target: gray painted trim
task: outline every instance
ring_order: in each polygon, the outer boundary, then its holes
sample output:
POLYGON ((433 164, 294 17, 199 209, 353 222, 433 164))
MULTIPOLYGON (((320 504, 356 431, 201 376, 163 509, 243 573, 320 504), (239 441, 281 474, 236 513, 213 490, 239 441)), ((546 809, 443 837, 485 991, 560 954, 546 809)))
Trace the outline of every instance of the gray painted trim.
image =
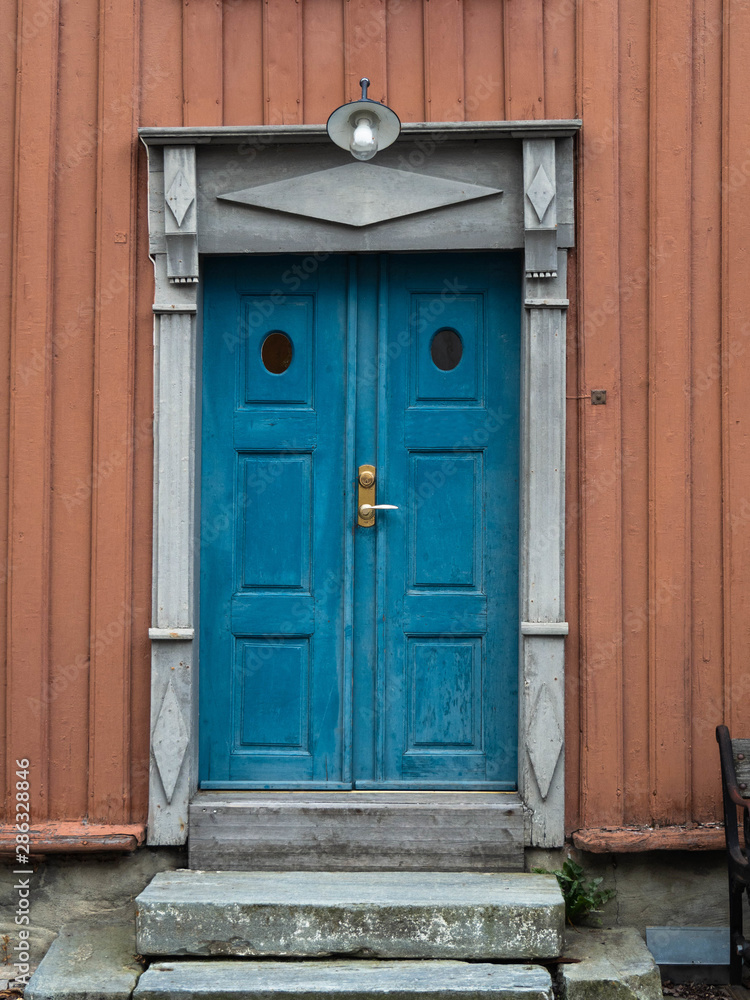
POLYGON ((150 628, 148 632, 149 639, 154 640, 192 640, 195 636, 195 630, 192 628, 185 628, 177 627, 172 629, 164 628, 150 628))
MULTIPOLYGON (((188 127, 143 127, 138 130, 140 138, 146 146, 217 144, 236 144, 255 139, 272 143, 329 142, 325 125, 270 126, 188 127)), ((414 137, 439 133, 449 139, 486 138, 540 139, 573 137, 580 130, 582 123, 580 119, 525 121, 403 123, 400 134, 404 137, 414 137)))
POLYGON ((569 626, 567 622, 521 622, 521 635, 533 635, 566 636, 569 634, 569 626))
MULTIPOLYGON (((209 129, 143 129, 139 131, 149 154, 150 244, 156 279, 154 314, 155 374, 154 533, 152 663, 152 716, 149 844, 179 844, 187 840, 188 804, 197 787, 197 644, 189 638, 197 633, 196 480, 200 383, 196 365, 200 284, 177 283, 167 269, 163 146, 193 147, 208 143, 233 145, 245 141, 304 143, 327 141, 323 126, 209 129)), ((560 846, 564 840, 564 622, 564 548, 566 251, 557 251, 555 277, 526 276, 524 294, 522 382, 519 763, 519 793, 527 811, 527 843, 544 847, 560 846)), ((516 138, 526 140, 527 185, 538 173, 530 168, 543 160, 548 178, 554 182, 558 228, 573 232, 572 138, 550 143, 538 141, 576 134, 580 121, 556 122, 406 125, 405 136, 442 132, 448 139, 516 138)), ((529 216, 527 229, 518 231, 518 248, 540 231, 529 216)), ((297 252, 315 251, 301 239, 297 252)), ((191 227, 200 238, 200 216, 191 227)))

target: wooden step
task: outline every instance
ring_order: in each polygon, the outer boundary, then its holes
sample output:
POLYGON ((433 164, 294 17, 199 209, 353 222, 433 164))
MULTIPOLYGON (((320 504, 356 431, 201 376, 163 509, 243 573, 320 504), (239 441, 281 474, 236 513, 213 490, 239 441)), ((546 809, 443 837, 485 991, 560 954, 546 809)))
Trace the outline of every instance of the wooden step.
POLYGON ((199 792, 191 803, 189 815, 189 862, 191 868, 228 870, 465 871, 524 871, 524 826, 522 806, 517 794, 472 792, 353 792, 199 792))

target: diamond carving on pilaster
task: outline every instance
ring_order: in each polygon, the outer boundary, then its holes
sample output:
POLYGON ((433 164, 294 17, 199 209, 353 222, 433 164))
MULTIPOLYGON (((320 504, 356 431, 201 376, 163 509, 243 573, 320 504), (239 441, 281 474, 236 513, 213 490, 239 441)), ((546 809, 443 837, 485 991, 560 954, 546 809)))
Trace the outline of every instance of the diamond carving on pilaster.
POLYGON ((544 800, 548 793, 557 762, 563 746, 563 733, 558 716, 558 709, 546 683, 539 690, 531 713, 527 736, 527 750, 541 795, 544 800))
POLYGON ((189 735, 180 704, 174 689, 173 679, 170 678, 152 734, 152 743, 153 753, 167 800, 170 804, 189 741, 189 735))
POLYGON ((181 226, 187 212, 194 199, 194 193, 189 184, 182 171, 178 170, 174 177, 170 186, 166 194, 166 201, 177 223, 178 227, 181 226))
POLYGON ((540 165, 527 191, 527 195, 536 213, 540 223, 541 223, 555 194, 555 189, 546 172, 543 165, 540 165))

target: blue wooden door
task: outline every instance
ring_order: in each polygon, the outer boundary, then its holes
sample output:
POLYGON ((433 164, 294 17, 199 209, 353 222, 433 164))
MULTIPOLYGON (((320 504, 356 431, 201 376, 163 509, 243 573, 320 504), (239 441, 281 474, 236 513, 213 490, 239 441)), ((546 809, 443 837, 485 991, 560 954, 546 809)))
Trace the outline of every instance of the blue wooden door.
POLYGON ((514 254, 439 254, 209 261, 206 266, 203 359, 201 595, 201 783, 203 787, 512 789, 516 784, 518 636, 518 479, 520 327, 520 262, 514 254), (377 501, 399 507, 377 512, 373 527, 357 527, 357 466, 375 465, 377 501))

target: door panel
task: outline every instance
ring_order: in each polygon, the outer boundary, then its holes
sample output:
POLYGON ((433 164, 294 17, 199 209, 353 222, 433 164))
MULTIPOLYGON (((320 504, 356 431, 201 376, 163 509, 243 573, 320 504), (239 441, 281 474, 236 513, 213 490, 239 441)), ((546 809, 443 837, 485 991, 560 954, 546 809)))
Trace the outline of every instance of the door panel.
POLYGON ((209 260, 206 265, 204 313, 201 598, 201 770, 206 786, 276 787, 280 785, 337 787, 344 775, 344 727, 343 558, 345 406, 341 380, 346 353, 345 260, 332 258, 308 273, 293 259, 209 260), (290 352, 263 355, 266 338, 282 332, 289 340, 290 352))
POLYGON ((378 356, 385 360, 378 419, 378 502, 396 503, 400 509, 377 514, 378 571, 383 577, 377 615, 383 626, 377 657, 378 718, 376 774, 366 777, 358 771, 357 787, 515 787, 517 771, 519 373, 520 359, 520 270, 517 256, 476 255, 394 256, 382 259, 381 297, 388 321, 381 324, 378 356), (452 350, 441 353, 439 340, 447 329, 452 350))
POLYGON ((516 783, 518 491, 521 273, 518 256, 495 254, 334 256, 309 272, 285 257, 207 261, 205 281, 201 573, 201 785, 207 787, 514 788, 516 783), (374 527, 357 527, 356 467, 369 462, 377 467, 376 502, 398 504, 398 510, 377 512, 374 527))

